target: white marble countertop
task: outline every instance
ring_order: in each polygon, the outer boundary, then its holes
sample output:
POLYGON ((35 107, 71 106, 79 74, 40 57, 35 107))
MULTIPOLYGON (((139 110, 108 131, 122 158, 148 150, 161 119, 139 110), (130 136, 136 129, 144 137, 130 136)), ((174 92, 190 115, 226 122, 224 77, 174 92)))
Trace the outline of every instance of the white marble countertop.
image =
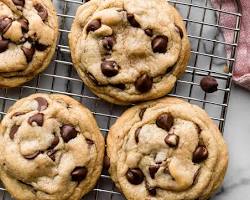
POLYGON ((240 200, 238 199, 246 200, 250 200, 250 161, 249 157, 250 147, 249 143, 250 139, 250 92, 247 91, 236 86, 233 86, 232 93, 230 98, 230 102, 224 134, 224 136, 229 146, 229 150, 230 156, 229 166, 225 180, 224 187, 221 194, 220 192, 213 200, 240 200))

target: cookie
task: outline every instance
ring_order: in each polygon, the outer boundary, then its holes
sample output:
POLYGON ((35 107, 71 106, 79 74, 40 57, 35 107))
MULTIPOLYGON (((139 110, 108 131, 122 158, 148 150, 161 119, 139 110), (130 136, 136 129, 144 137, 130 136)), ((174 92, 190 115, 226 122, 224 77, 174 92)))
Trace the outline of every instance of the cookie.
POLYGON ((90 111, 75 100, 69 97, 62 95, 35 94, 20 100, 11 107, 1 123, 0 128, 0 177, 5 187, 16 200, 78 200, 93 188, 101 174, 104 152, 104 140, 90 111))
POLYGON ((129 104, 156 98, 161 97, 170 92, 174 86, 176 81, 184 72, 190 56, 190 46, 186 31, 181 17, 177 10, 164 0, 96 0, 92 0, 79 7, 69 35, 69 41, 73 63, 79 75, 86 85, 98 96, 112 103, 119 104, 129 104))
POLYGON ((124 193, 125 197, 129 200, 206 200, 218 189, 222 182, 227 168, 228 160, 228 154, 227 147, 219 130, 203 109, 196 106, 175 98, 164 98, 159 100, 146 103, 128 109, 115 123, 111 128, 107 140, 107 153, 110 160, 110 167, 109 171, 113 180, 118 188, 124 193))
POLYGON ((53 5, 50 0, 0 0, 0 61, 1 59, 0 68, 0 87, 5 88, 18 86, 30 80, 35 76, 46 68, 50 62, 55 51, 58 34, 58 20, 53 5))

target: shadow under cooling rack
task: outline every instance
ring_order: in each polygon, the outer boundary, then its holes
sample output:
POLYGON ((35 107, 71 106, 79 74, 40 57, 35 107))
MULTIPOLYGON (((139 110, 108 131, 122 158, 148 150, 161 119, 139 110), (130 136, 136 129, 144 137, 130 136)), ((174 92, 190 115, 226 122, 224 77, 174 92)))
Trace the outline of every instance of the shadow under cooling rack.
MULTIPOLYGON (((221 10, 221 5, 217 8, 212 8, 210 0, 188 0, 176 1, 172 0, 168 1, 179 10, 183 16, 192 46, 192 55, 188 67, 184 76, 178 80, 174 89, 170 95, 184 99, 205 109, 211 117, 218 125, 221 131, 223 131, 230 93, 232 77, 232 70, 235 60, 235 54, 240 28, 240 20, 241 14, 221 10), (216 78, 219 84, 219 90, 215 93, 211 94, 207 94, 202 91, 199 84, 202 76, 210 75, 216 78), (225 15, 234 19, 235 23, 235 27, 226 27, 220 24, 220 16, 225 15), (231 42, 225 42, 222 34, 223 30, 229 31, 233 36, 231 42), (226 54, 225 48, 230 53, 226 54)), ((77 8, 85 1, 77 0, 52 0, 57 10, 60 24, 60 36, 58 42, 57 49, 53 60, 47 70, 32 81, 21 87, 13 89, 0 89, 0 114, 2 118, 10 106, 19 99, 28 95, 38 92, 50 93, 54 92, 68 95, 83 103, 92 111, 96 118, 101 131, 106 135, 110 127, 127 107, 110 104, 101 100, 90 92, 84 85, 73 68, 68 45, 68 36, 77 8)), ((95 189, 86 196, 83 200, 119 200, 124 199, 116 189, 109 176, 107 171, 103 171, 102 175, 95 189)), ((0 187, 0 199, 11 199, 9 195, 3 187, 0 187)))

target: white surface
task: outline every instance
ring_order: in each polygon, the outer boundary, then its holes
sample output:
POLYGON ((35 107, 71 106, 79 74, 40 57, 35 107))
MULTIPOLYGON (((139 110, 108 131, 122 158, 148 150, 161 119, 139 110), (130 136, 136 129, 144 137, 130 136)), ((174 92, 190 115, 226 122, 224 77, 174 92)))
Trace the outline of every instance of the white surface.
POLYGON ((250 92, 247 91, 236 86, 234 86, 232 92, 230 100, 230 105, 228 111, 227 119, 224 134, 226 140, 229 146, 230 158, 229 166, 226 177, 224 185, 224 191, 220 194, 219 194, 213 199, 218 200, 250 200, 250 92))

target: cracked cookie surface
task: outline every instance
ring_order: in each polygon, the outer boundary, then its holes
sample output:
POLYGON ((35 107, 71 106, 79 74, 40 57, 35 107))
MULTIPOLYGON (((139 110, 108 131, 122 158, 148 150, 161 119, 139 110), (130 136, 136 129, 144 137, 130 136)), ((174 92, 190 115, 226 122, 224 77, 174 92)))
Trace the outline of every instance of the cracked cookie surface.
POLYGON ((1 59, 0 68, 0 87, 16 87, 30 80, 35 76, 46 68, 51 60, 55 50, 58 34, 58 23, 56 13, 50 0, 0 0, 0 61, 1 59))
POLYGON ((146 100, 153 99, 163 96, 171 91, 178 77, 184 73, 190 54, 190 47, 185 28, 181 17, 174 7, 173 7, 164 0, 105 0, 92 0, 79 7, 69 35, 69 41, 73 63, 79 75, 86 85, 98 96, 110 102, 118 104, 128 104, 146 100))
POLYGON ((1 123, 0 128, 0 177, 6 188, 15 199, 20 200, 59 200, 78 200, 94 187, 101 173, 104 153, 104 140, 90 111, 75 100, 69 97, 62 95, 35 94, 20 100, 11 107, 1 123))
POLYGON ((164 98, 158 100, 138 105, 127 110, 116 122, 111 128, 107 140, 107 154, 110 159, 110 167, 109 171, 113 180, 118 188, 124 193, 125 197, 129 200, 206 200, 218 189, 222 182, 227 168, 228 160, 228 156, 227 147, 219 130, 212 120, 208 116, 205 111, 198 107, 178 99, 174 98, 164 98))

